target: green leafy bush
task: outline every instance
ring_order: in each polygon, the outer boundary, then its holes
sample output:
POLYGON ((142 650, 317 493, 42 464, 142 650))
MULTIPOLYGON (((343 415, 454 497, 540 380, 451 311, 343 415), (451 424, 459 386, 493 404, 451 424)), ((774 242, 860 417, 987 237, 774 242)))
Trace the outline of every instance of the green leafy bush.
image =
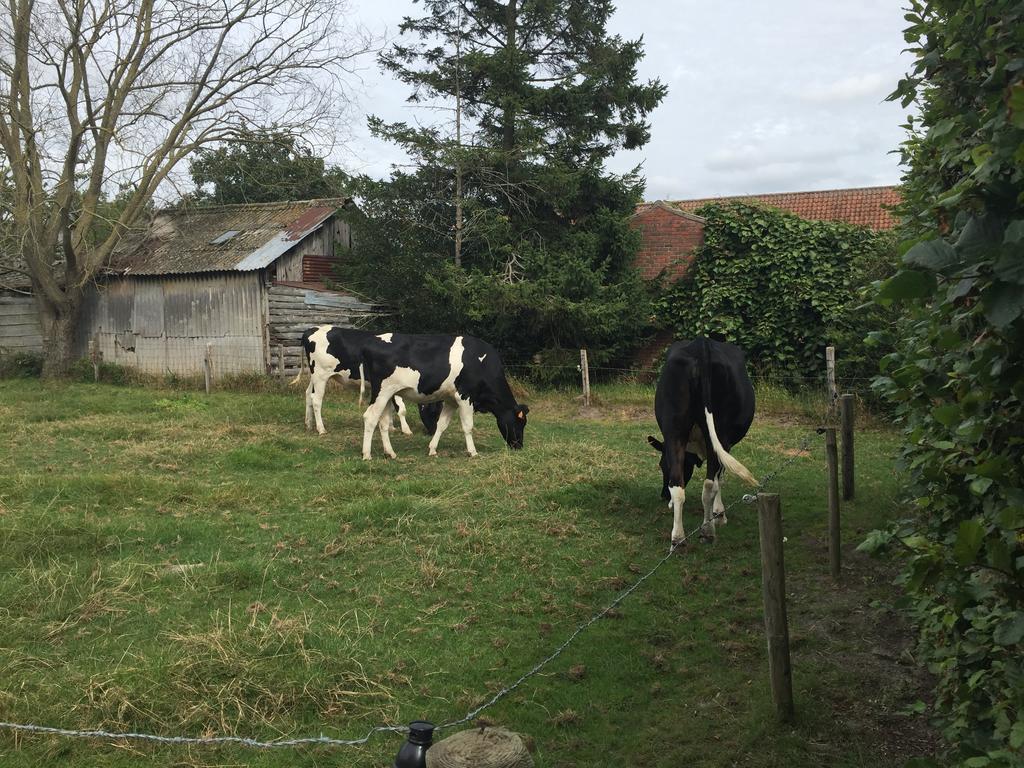
POLYGON ((889 323, 887 310, 866 304, 860 293, 873 281, 890 274, 896 268, 893 236, 842 223, 809 221, 794 215, 757 205, 734 203, 705 205, 697 212, 706 219, 705 241, 683 279, 665 290, 657 302, 658 319, 681 339, 699 334, 719 333, 743 347, 755 367, 776 372, 782 377, 821 376, 825 346, 836 344, 843 375, 860 376, 876 370, 879 354, 863 344, 863 330, 889 323))
POLYGON ((911 1, 905 36, 918 60, 891 98, 919 102, 920 116, 912 119, 902 154, 909 169, 904 186, 904 234, 913 240, 903 257, 903 269, 877 287, 878 303, 906 305, 906 318, 896 329, 873 336, 881 347, 896 347, 884 360, 875 387, 894 404, 907 432, 901 461, 908 478, 913 515, 890 530, 873 534, 862 547, 875 550, 891 544, 905 557, 904 583, 920 632, 920 657, 937 676, 935 712, 957 760, 968 766, 1024 766, 1024 315, 1024 4, 1007 0, 972 3, 911 1))
POLYGON ((41 376, 43 359, 41 354, 25 352, 4 352, 0 349, 0 378, 36 378, 41 376))

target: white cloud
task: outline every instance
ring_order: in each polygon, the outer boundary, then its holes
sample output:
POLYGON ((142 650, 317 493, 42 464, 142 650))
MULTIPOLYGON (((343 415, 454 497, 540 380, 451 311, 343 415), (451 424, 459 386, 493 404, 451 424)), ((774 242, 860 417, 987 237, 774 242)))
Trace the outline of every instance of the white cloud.
POLYGON ((824 84, 814 84, 807 87, 799 96, 802 100, 815 104, 827 104, 838 102, 850 101, 870 97, 880 100, 893 90, 895 81, 891 73, 874 72, 865 74, 848 76, 841 79, 824 84))

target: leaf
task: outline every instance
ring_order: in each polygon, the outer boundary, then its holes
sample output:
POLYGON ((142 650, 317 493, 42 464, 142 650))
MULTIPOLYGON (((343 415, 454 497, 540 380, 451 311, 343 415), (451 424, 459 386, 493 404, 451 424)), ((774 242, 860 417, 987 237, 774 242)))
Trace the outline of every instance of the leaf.
POLYGON ((1015 220, 1007 226, 1004 237, 1004 242, 1009 243, 1016 243, 1024 239, 1024 220, 1015 220))
POLYGON ((982 294, 982 302, 985 316, 996 328, 1005 328, 1020 316, 1024 308, 1024 292, 1014 284, 998 282, 989 286, 982 294))
POLYGON ((977 519, 971 519, 960 523, 953 554, 958 564, 965 565, 973 562, 981 546, 985 533, 982 525, 977 519))
POLYGON ((951 427, 960 420, 962 413, 960 406, 952 404, 937 407, 932 409, 932 417, 941 424, 947 427, 951 427))
POLYGON ((971 492, 978 496, 983 496, 991 486, 993 482, 992 478, 982 477, 973 479, 969 487, 971 492))
POLYGON ((932 274, 913 270, 902 270, 891 278, 883 282, 878 294, 878 298, 887 299, 901 299, 924 298, 931 294, 935 287, 935 279, 932 274))
POLYGON ((995 631, 993 637, 996 643, 1005 646, 1019 644, 1024 637, 1024 612, 1017 611, 1015 615, 1001 622, 995 631))
POLYGON ((1012 749, 1019 749, 1024 746, 1024 718, 1015 722, 1010 731, 1009 742, 1012 749))
POLYGON ((1003 253, 997 261, 992 272, 999 280, 1020 285, 1024 285, 1024 257, 1017 253, 1003 253))
POLYGON ((941 271, 959 263, 959 259, 956 250, 944 240, 938 239, 918 243, 908 250, 903 257, 903 263, 909 266, 922 268, 933 271, 941 271))
POLYGON ((1024 82, 1018 82, 1011 87, 1007 102, 1010 112, 1010 118, 1013 125, 1019 128, 1024 128, 1024 82))

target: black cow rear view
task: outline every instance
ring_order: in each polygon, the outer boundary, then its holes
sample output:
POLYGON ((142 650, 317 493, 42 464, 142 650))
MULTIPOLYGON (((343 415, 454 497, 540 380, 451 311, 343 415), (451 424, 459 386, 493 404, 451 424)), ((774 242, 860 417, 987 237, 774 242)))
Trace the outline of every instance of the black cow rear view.
POLYGON ((685 538, 682 515, 686 486, 697 466, 707 461, 707 478, 704 483, 702 501, 709 536, 714 537, 716 516, 726 523, 721 495, 721 477, 725 468, 752 485, 757 485, 756 478, 728 452, 745 436, 753 420, 755 402, 753 387, 746 372, 744 353, 734 345, 701 337, 691 342, 677 342, 670 347, 656 390, 655 411, 663 442, 649 435, 648 440, 660 453, 663 478, 662 498, 668 500, 673 513, 672 544, 685 538))

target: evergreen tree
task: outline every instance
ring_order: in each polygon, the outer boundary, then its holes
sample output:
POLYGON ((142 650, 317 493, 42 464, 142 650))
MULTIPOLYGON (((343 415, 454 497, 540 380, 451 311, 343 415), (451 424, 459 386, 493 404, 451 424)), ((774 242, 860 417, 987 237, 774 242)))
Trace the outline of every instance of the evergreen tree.
POLYGON ((218 147, 199 149, 189 164, 189 171, 196 188, 191 200, 221 204, 269 202, 334 197, 344 194, 346 177, 340 170, 326 167, 323 159, 316 156, 293 135, 282 131, 249 131, 238 139, 227 142, 218 147))
MULTIPOLYGON (((463 329, 473 328, 524 358, 544 348, 592 346, 598 361, 622 355, 638 340, 649 313, 649 299, 632 262, 639 241, 627 222, 642 194, 643 184, 636 172, 620 177, 607 173, 603 162, 619 148, 640 148, 649 138, 647 116, 667 93, 660 81, 637 83, 636 65, 642 56, 642 43, 607 34, 612 3, 574 0, 423 0, 425 16, 405 19, 400 30, 410 42, 399 42, 381 56, 383 66, 412 87, 411 102, 453 111, 454 131, 441 124, 424 127, 370 119, 373 132, 404 147, 414 166, 382 184, 400 184, 406 207, 390 207, 390 219, 421 231, 420 261, 433 257, 466 268, 438 279, 438 302, 446 308, 434 318, 416 317, 417 327, 453 322, 453 308, 463 307, 457 319, 463 329)), ((385 236, 370 218, 360 247, 368 262, 397 258, 379 240, 385 236)), ((384 186, 363 180, 363 196, 395 201, 384 186)), ((375 288, 388 294, 387 284, 375 288)))

